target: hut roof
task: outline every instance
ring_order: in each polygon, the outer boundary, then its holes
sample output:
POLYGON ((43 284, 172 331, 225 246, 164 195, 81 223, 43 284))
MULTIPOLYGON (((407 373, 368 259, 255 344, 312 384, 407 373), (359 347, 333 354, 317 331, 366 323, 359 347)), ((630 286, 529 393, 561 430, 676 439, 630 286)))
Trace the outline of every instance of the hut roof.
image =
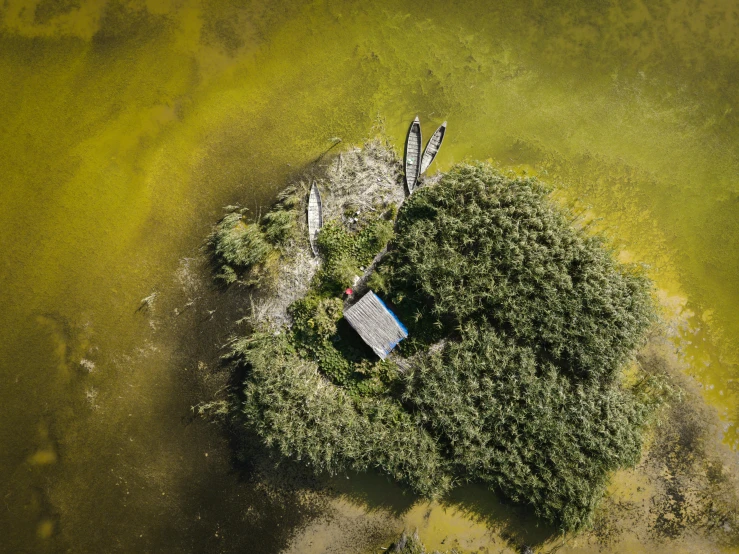
POLYGON ((393 313, 375 293, 370 290, 357 302, 344 312, 344 317, 348 322, 381 359, 385 359, 392 349, 402 340, 408 336, 408 331, 393 313))

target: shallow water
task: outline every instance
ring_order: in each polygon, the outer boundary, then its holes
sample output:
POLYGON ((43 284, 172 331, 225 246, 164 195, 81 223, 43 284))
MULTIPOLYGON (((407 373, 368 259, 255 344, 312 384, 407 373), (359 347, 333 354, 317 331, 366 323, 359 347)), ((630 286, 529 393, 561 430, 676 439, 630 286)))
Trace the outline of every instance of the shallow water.
POLYGON ((597 218, 623 259, 648 263, 666 306, 685 321, 671 333, 706 401, 719 412, 726 448, 739 449, 739 182, 738 139, 739 11, 733 2, 569 2, 566 9, 535 1, 484 2, 281 2, 9 0, 0 5, 0 159, 0 306, 0 476, 2 549, 9 551, 231 551, 248 544, 256 551, 276 551, 312 511, 294 497, 294 510, 259 503, 259 489, 230 470, 228 446, 213 427, 189 422, 189 407, 201 398, 192 363, 213 349, 197 342, 227 335, 227 328, 201 338, 171 315, 176 302, 163 300, 154 315, 138 311, 141 299, 156 291, 168 299, 211 295, 189 289, 187 266, 223 205, 239 202, 257 211, 297 171, 331 146, 334 136, 351 145, 383 128, 401 148, 408 122, 419 113, 426 139, 445 118, 449 123, 447 138, 432 171, 465 159, 492 158, 504 168, 533 172, 558 186, 557 195, 597 218))

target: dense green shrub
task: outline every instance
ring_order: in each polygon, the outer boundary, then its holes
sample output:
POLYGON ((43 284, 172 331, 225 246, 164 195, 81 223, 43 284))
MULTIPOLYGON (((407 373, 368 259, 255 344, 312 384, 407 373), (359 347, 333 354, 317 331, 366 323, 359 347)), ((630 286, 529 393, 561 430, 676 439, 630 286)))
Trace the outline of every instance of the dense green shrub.
POLYGON ((295 186, 290 186, 280 193, 276 202, 269 211, 261 218, 260 226, 264 233, 265 239, 274 246, 283 246, 287 244, 290 239, 294 238, 297 230, 297 221, 301 214, 300 209, 302 205, 301 195, 305 192, 299 187, 295 186))
POLYGON ((269 212, 253 223, 247 223, 245 219, 246 209, 235 207, 226 208, 232 210, 217 223, 206 241, 206 246, 210 252, 216 280, 226 285, 239 281, 247 285, 256 285, 262 283, 264 276, 274 270, 279 257, 278 248, 284 246, 295 236, 301 203, 301 189, 292 185, 282 192, 269 212))
POLYGON ((258 224, 244 222, 244 210, 240 209, 227 214, 216 226, 207 240, 206 244, 212 255, 215 277, 227 285, 232 283, 245 276, 247 284, 256 284, 259 280, 259 275, 274 248, 266 240, 258 224))
POLYGON ((462 478, 487 482, 510 499, 533 505, 538 515, 569 529, 580 527, 587 519, 606 484, 609 472, 638 462, 642 441, 642 429, 650 412, 649 407, 636 396, 636 392, 595 380, 573 381, 552 363, 538 364, 536 355, 530 347, 522 347, 488 327, 480 329, 469 325, 463 330, 459 341, 450 341, 441 352, 420 358, 406 377, 405 400, 417 417, 446 448, 445 456, 455 464, 454 472, 462 478))
POLYGON ((376 293, 384 295, 389 292, 388 285, 388 281, 381 269, 377 269, 368 276, 366 284, 368 288, 372 290, 376 293))
POLYGON ((317 246, 323 258, 323 264, 317 275, 317 280, 320 284, 319 288, 324 292, 330 294, 339 294, 343 290, 351 285, 356 275, 361 274, 359 263, 353 255, 354 237, 341 223, 335 221, 327 224, 321 229, 317 239, 317 246))
POLYGON ((312 334, 321 339, 328 339, 337 332, 336 324, 343 316, 343 303, 340 298, 332 297, 327 298, 311 295, 294 303, 289 309, 294 321, 293 330, 303 334, 312 334))
POLYGON ((299 356, 284 334, 257 334, 234 342, 229 356, 235 363, 249 367, 249 377, 243 386, 243 416, 247 425, 261 436, 265 443, 285 456, 300 460, 320 471, 326 471, 332 474, 350 469, 357 470, 376 468, 405 483, 412 483, 415 489, 424 494, 447 490, 450 484, 441 466, 445 464, 432 437, 417 427, 411 415, 401 409, 400 405, 391 399, 375 398, 355 403, 343 388, 332 386, 318 371, 317 364, 299 356))
POLYGON ((370 264, 377 253, 381 251, 394 235, 393 231, 394 223, 383 218, 374 218, 356 234, 356 238, 353 250, 353 254, 357 260, 362 266, 366 266, 370 264))
POLYGON ((306 358, 316 361, 325 375, 329 376, 335 383, 347 384, 350 379, 353 368, 351 361, 336 348, 332 339, 336 335, 337 329, 336 323, 343 317, 343 302, 338 298, 326 298, 313 294, 295 302, 288 308, 293 321, 291 332, 291 338, 299 354, 306 358))
POLYGON ((392 361, 375 362, 353 347, 348 335, 342 335, 341 301, 332 297, 362 265, 367 265, 393 234, 391 222, 378 217, 350 230, 337 223, 325 226, 317 239, 324 263, 309 294, 289 307, 294 325, 280 335, 259 335, 233 343, 232 359, 247 372, 242 403, 245 423, 284 455, 305 461, 318 470, 336 471, 376 467, 424 496, 443 495, 454 482, 481 481, 513 501, 530 505, 537 514, 565 530, 578 529, 588 520, 612 470, 632 464, 639 458, 644 426, 665 397, 663 384, 650 376, 629 387, 620 376, 654 318, 648 280, 635 269, 617 264, 603 242, 571 227, 562 212, 550 204, 543 187, 531 179, 508 179, 485 165, 461 165, 445 175, 437 185, 416 190, 398 212, 395 238, 370 282, 384 290, 411 331, 410 340, 403 343, 406 354, 413 353, 402 373, 392 361))
POLYGON ((560 370, 585 377, 612 378, 634 352, 654 316, 648 281, 635 268, 619 265, 598 237, 588 236, 569 225, 562 212, 548 202, 546 189, 533 179, 509 179, 485 165, 459 165, 444 176, 438 186, 422 188, 405 202, 398 217, 397 238, 384 262, 392 299, 410 326, 411 335, 433 341, 469 322, 492 325, 500 334, 532 349, 540 362, 553 362, 560 370))
POLYGON ((323 257, 323 266, 317 277, 323 291, 330 294, 337 294, 352 285, 354 277, 363 273, 362 267, 368 266, 376 255, 384 248, 393 235, 393 222, 381 217, 370 220, 358 230, 354 232, 347 230, 345 226, 338 222, 330 222, 321 229, 317 241, 318 248, 323 257))
POLYGON ((293 303, 288 310, 293 322, 288 336, 297 353, 302 357, 316 362, 322 374, 329 378, 332 382, 345 388, 352 397, 375 395, 385 391, 397 381, 397 366, 390 361, 376 361, 374 356, 358 336, 341 336, 337 324, 343 316, 343 303, 340 298, 320 296, 314 293, 293 303))

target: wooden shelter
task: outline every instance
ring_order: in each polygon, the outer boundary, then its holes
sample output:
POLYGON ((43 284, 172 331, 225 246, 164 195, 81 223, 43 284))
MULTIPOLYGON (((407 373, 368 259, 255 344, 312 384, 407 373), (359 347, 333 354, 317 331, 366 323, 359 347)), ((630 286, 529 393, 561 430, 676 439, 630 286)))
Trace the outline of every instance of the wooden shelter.
POLYGON ((347 321, 381 359, 385 359, 396 345, 402 340, 408 336, 408 331, 395 315, 374 292, 370 290, 356 303, 344 311, 344 316, 347 321))

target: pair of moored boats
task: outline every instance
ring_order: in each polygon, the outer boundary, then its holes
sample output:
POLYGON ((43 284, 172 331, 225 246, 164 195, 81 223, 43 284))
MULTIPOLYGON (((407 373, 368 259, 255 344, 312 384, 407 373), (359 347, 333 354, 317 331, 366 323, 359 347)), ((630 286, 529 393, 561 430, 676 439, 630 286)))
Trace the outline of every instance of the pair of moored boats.
POLYGON ((420 155, 422 142, 422 138, 420 121, 417 115, 409 129, 406 145, 405 156, 405 175, 408 192, 410 195, 416 187, 419 177, 423 174, 433 161, 439 150, 445 134, 447 123, 445 120, 434 133, 427 144, 422 156, 420 155))
MULTIPOLYGON (((446 121, 434 132, 421 156, 422 137, 419 119, 417 115, 409 129, 405 151, 405 176, 408 193, 411 194, 415 188, 419 178, 426 170, 434 160, 439 150, 445 134, 447 122, 446 121)), ((313 181, 309 195, 308 204, 308 228, 310 245, 314 255, 318 255, 316 241, 318 233, 323 224, 322 211, 322 202, 319 190, 315 181, 313 181)))

